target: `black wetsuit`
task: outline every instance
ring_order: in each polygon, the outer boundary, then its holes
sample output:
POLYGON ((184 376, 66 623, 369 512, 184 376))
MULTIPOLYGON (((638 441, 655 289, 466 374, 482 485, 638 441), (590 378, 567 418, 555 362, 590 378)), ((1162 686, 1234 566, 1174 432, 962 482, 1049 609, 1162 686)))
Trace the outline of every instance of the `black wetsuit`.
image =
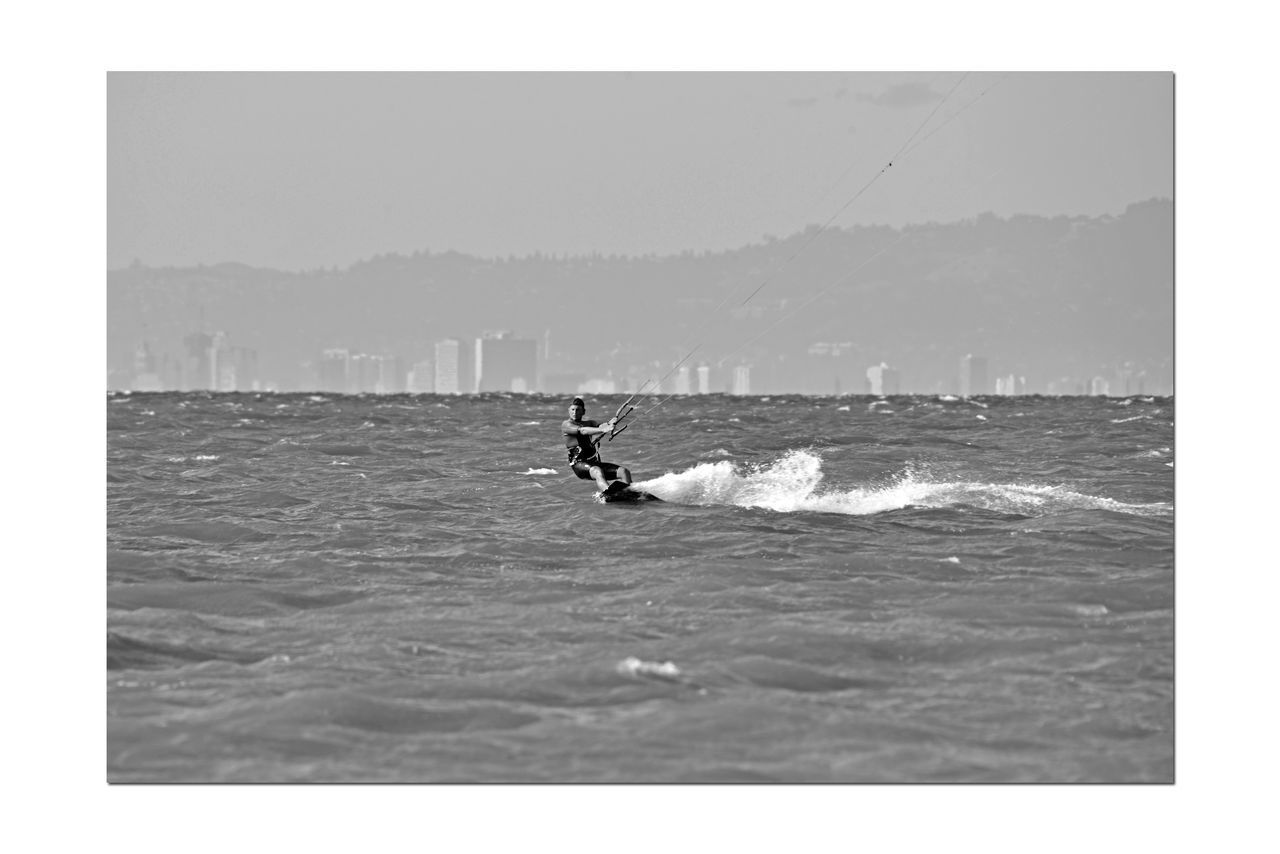
POLYGON ((600 461, 598 449, 591 436, 580 432, 578 427, 600 427, 599 422, 591 420, 575 421, 567 418, 562 424, 562 428, 569 462, 576 476, 582 479, 592 479, 590 472, 591 466, 599 466, 606 480, 615 480, 619 465, 600 461))

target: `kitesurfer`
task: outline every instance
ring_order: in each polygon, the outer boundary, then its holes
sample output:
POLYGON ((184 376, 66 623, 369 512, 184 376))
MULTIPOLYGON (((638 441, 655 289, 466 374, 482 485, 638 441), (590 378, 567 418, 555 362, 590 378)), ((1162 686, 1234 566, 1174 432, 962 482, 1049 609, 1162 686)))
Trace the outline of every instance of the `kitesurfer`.
POLYGON ((562 430, 568 455, 568 461, 576 476, 582 479, 594 479, 602 492, 607 491, 611 481, 631 484, 632 478, 629 470, 617 464, 605 462, 600 459, 597 439, 592 438, 613 435, 618 420, 617 416, 602 424, 592 420, 585 420, 585 403, 581 397, 574 397, 569 407, 569 416, 562 424, 562 430))

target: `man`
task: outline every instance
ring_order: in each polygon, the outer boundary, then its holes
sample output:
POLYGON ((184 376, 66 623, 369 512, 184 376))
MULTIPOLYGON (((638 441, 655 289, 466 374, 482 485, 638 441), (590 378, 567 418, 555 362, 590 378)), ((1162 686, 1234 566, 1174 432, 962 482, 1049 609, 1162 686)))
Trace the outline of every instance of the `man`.
POLYGON ((632 482, 630 470, 616 464, 604 462, 600 459, 597 445, 592 437, 612 434, 617 420, 611 419, 603 425, 593 420, 584 420, 585 406, 582 397, 574 397, 569 408, 569 417, 561 424, 568 455, 568 460, 576 476, 582 479, 594 479, 602 492, 607 490, 611 481, 621 481, 627 484, 632 482))

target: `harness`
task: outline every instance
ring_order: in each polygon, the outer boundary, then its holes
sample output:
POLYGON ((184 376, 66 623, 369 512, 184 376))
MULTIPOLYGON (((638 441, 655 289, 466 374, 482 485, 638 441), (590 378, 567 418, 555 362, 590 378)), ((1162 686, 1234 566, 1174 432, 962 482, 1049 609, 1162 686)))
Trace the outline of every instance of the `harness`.
POLYGON ((576 463, 581 462, 585 464, 594 464, 600 461, 598 450, 594 449, 590 456, 584 456, 584 450, 580 445, 576 445, 567 449, 568 462, 571 466, 576 463))

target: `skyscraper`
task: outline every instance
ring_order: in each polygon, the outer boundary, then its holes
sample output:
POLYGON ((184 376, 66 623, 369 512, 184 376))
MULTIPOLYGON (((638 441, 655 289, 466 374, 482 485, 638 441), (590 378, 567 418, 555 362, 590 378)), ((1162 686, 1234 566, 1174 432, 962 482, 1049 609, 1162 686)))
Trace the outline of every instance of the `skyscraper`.
POLYGON ((210 376, 210 348, 213 341, 211 336, 203 332, 186 335, 184 341, 186 352, 183 360, 181 390, 204 390, 212 388, 210 376))
POLYGON ((883 362, 878 365, 869 367, 866 372, 867 382, 867 393, 879 396, 895 395, 900 393, 901 380, 899 371, 883 362))
POLYGON ((987 361, 985 357, 976 357, 968 353, 960 362, 959 379, 959 386, 960 396, 965 397, 973 395, 984 395, 989 393, 987 378, 987 361))
POLYGON ((732 394, 737 395, 750 395, 750 367, 746 365, 737 365, 734 370, 732 386, 732 394))
POLYGON ((462 366, 464 355, 462 344, 458 339, 448 338, 435 343, 435 360, 434 391, 438 394, 458 394, 471 390, 463 387, 464 373, 462 366))
POLYGON ((434 393, 434 364, 429 359, 414 363, 407 376, 406 389, 409 393, 434 393))
POLYGON ((710 393, 710 366, 704 363, 698 366, 697 371, 697 380, 698 394, 706 394, 710 393))
POLYGON ((320 391, 336 393, 346 393, 348 389, 348 380, 350 357, 348 350, 341 348, 331 348, 323 351, 320 365, 319 378, 320 391))
POLYGON ((882 363, 881 382, 883 395, 897 395, 901 393, 901 372, 897 369, 882 363))
POLYGON ((228 347, 222 360, 232 370, 231 387, 223 390, 249 391, 258 389, 259 383, 257 364, 257 351, 251 348, 241 347, 228 347))
POLYGON ((162 387, 160 377, 156 370, 156 361, 146 341, 141 341, 135 350, 134 367, 132 386, 133 391, 160 391, 162 387))
POLYGON ((381 394, 395 394, 405 391, 405 384, 406 376, 402 361, 397 355, 383 355, 378 358, 378 375, 376 391, 381 394))
POLYGON ((866 371, 867 387, 867 393, 876 396, 883 395, 883 372, 885 364, 870 366, 866 371))
POLYGON ((676 377, 675 386, 675 394, 682 395, 688 395, 690 392, 690 376, 688 366, 680 366, 676 377))

